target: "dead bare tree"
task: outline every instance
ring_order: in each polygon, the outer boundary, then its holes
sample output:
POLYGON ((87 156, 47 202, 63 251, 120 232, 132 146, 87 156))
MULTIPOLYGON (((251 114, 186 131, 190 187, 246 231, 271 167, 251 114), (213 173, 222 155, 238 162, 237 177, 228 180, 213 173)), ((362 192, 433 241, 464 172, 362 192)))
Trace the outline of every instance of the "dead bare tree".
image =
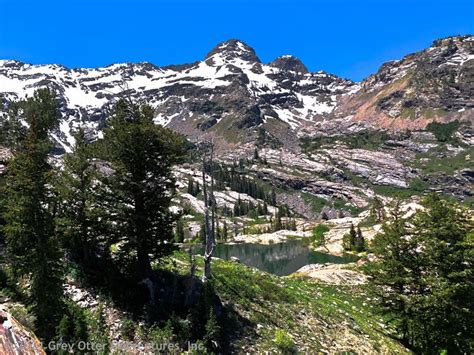
POLYGON ((211 261, 213 252, 216 245, 215 238, 215 211, 214 204, 215 206, 214 189, 214 180, 212 172, 210 175, 210 188, 207 187, 206 171, 206 165, 209 161, 212 170, 213 165, 214 147, 213 142, 206 141, 199 144, 202 157, 202 181, 203 187, 204 209, 205 220, 204 227, 205 242, 204 259, 204 270, 203 281, 205 282, 211 278, 211 261), (209 219, 209 203, 211 200, 211 222, 209 219))

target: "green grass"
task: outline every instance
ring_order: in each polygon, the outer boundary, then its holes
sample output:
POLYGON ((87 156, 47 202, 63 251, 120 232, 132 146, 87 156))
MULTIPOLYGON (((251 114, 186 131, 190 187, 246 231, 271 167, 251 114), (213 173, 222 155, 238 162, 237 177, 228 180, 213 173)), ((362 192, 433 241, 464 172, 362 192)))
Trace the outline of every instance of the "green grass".
MULTIPOLYGON (((234 310, 241 317, 239 329, 242 333, 234 343, 235 348, 242 352, 249 351, 254 352, 277 351, 276 334, 280 329, 290 336, 300 352, 308 351, 313 352, 329 350, 326 344, 338 343, 340 351, 360 351, 361 346, 367 346, 375 352, 394 353, 407 353, 405 349, 389 336, 390 329, 382 325, 383 319, 374 312, 368 301, 365 291, 360 288, 328 285, 299 277, 280 277, 249 268, 244 265, 220 260, 213 260, 212 269, 215 290, 224 304, 234 310)), ((185 253, 178 252, 174 255, 180 262, 181 272, 187 272, 186 261, 188 257, 185 253)), ((202 258, 197 258, 198 269, 202 271, 202 258)))
POLYGON ((344 210, 349 212, 353 215, 357 215, 363 211, 364 209, 350 204, 345 201, 344 199, 338 198, 334 200, 333 205, 334 208, 340 210, 344 210))
POLYGON ((328 136, 312 137, 302 137, 300 140, 300 144, 304 152, 312 152, 325 146, 332 146, 336 143, 342 143, 352 149, 359 149, 376 150, 387 141, 391 137, 384 131, 372 131, 366 130, 347 135, 328 136))
POLYGON ((413 166, 419 169, 425 174, 436 173, 440 173, 452 174, 461 169, 468 168, 472 166, 472 161, 474 158, 474 148, 471 147, 450 158, 442 157, 437 157, 435 152, 431 152, 421 153, 417 154, 416 159, 413 166))
POLYGON ((307 193, 303 193, 302 191, 301 195, 304 201, 311 206, 313 212, 318 213, 320 213, 328 201, 326 199, 307 193))
POLYGON ((391 197, 398 197, 402 199, 410 198, 411 196, 419 194, 419 192, 408 188, 400 188, 392 186, 379 185, 375 185, 374 184, 373 189, 376 194, 391 197))

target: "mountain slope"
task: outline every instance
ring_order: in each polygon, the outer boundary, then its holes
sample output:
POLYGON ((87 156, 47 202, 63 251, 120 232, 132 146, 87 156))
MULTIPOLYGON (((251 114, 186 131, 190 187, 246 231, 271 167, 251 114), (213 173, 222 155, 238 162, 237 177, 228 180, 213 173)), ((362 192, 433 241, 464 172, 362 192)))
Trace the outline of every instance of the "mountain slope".
POLYGON ((350 117, 356 121, 368 122, 377 127, 418 129, 423 128, 430 122, 435 119, 439 121, 466 120, 474 121, 474 36, 457 36, 438 40, 429 48, 419 52, 407 55, 401 60, 384 63, 376 74, 370 76, 361 83, 361 89, 357 93, 342 100, 334 113, 335 117, 350 117))
POLYGON ((59 92, 64 120, 58 133, 59 140, 66 150, 73 144, 70 131, 79 124, 88 128, 97 136, 105 121, 104 111, 110 102, 124 96, 147 102, 156 108, 156 122, 170 127, 192 138, 198 138, 205 132, 225 138, 222 142, 239 143, 244 139, 255 139, 256 133, 251 130, 261 125, 267 128, 270 135, 275 135, 280 140, 285 140, 286 135, 305 121, 311 121, 332 111, 336 105, 338 96, 357 89, 354 83, 323 72, 309 73, 304 65, 297 59, 290 56, 283 56, 268 65, 261 63, 253 49, 239 40, 230 40, 217 46, 201 62, 159 68, 150 63, 133 63, 116 64, 102 68, 90 69, 70 69, 57 65, 32 65, 14 61, 0 61, 0 96, 6 101, 17 100, 31 94, 39 87, 49 86, 59 92), (247 138, 250 131, 252 138, 247 138))

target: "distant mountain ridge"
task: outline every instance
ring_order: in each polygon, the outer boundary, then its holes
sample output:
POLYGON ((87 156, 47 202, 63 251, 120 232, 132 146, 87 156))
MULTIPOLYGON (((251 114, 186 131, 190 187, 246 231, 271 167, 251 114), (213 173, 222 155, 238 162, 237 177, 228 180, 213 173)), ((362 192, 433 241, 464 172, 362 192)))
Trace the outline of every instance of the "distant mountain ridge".
POLYGON ((253 49, 242 41, 234 39, 221 43, 209 52, 204 60, 189 64, 159 67, 149 63, 122 63, 94 69, 69 69, 60 65, 32 65, 12 60, 0 60, 0 98, 6 107, 9 102, 23 98, 41 87, 49 87, 58 91, 63 119, 54 137, 65 151, 69 150, 73 144, 72 132, 79 126, 85 127, 91 138, 99 137, 106 122, 104 113, 111 103, 124 96, 148 103, 155 108, 155 122, 169 127, 188 136, 192 140, 198 140, 205 136, 212 137, 224 149, 259 140, 268 145, 298 148, 298 136, 303 132, 318 129, 327 124, 343 132, 353 124, 378 128, 422 128, 433 119, 448 120, 473 120, 474 36, 458 36, 436 41, 429 49, 407 56, 403 60, 385 63, 377 73, 359 83, 322 72, 310 72, 300 60, 292 56, 282 56, 267 64, 262 63, 253 49))

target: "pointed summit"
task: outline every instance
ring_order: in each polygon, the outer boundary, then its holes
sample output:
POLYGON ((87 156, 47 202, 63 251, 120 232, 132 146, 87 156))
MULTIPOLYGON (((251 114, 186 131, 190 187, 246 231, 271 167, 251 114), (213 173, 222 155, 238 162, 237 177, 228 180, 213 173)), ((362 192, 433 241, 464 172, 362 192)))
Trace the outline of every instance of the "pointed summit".
POLYGON ((206 55, 206 61, 211 60, 215 62, 218 61, 218 58, 225 62, 231 61, 235 59, 239 59, 250 62, 256 62, 261 63, 255 52, 253 48, 241 41, 236 39, 232 39, 219 44, 206 55))
POLYGON ((269 65, 286 71, 292 71, 302 73, 308 73, 308 70, 301 60, 293 56, 289 55, 285 55, 279 57, 270 63, 269 65))

